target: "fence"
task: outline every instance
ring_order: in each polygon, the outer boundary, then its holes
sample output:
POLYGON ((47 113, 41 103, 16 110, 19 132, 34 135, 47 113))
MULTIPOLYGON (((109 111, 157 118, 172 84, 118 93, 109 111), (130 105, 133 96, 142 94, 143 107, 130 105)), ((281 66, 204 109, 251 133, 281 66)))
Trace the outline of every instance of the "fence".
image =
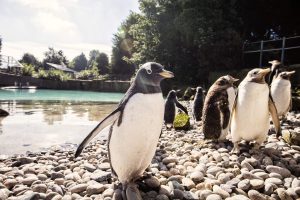
POLYGON ((288 46, 287 43, 288 41, 293 44, 295 44, 296 43, 291 40, 299 40, 300 38, 300 36, 295 36, 293 37, 282 37, 281 39, 269 40, 263 40, 256 42, 245 42, 243 46, 243 54, 259 53, 259 66, 262 67, 263 61, 263 56, 264 52, 274 52, 279 51, 281 56, 280 55, 280 60, 283 65, 285 61, 285 54, 287 50, 300 49, 300 45, 296 46, 288 46), (266 46, 266 44, 271 44, 271 46, 273 46, 272 43, 276 45, 275 43, 277 43, 280 42, 280 46, 276 48, 270 48, 272 49, 265 48, 266 46), (258 45, 259 43, 259 49, 250 50, 246 50, 247 47, 253 45, 258 45))

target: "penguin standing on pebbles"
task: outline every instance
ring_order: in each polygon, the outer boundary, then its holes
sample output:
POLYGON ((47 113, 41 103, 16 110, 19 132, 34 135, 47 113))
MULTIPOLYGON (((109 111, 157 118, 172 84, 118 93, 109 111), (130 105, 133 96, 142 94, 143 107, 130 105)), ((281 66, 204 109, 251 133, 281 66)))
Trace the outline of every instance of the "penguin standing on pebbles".
POLYGON ((192 109, 193 107, 193 117, 195 121, 196 122, 197 122, 201 121, 203 106, 205 98, 205 97, 202 87, 197 87, 196 92, 195 98, 194 99, 192 109))
POLYGON ((232 107, 234 103, 235 95, 235 90, 233 84, 238 80, 229 75, 225 76, 221 76, 210 88, 205 99, 202 118, 203 122, 202 130, 206 139, 212 139, 221 141, 225 140, 229 130, 229 125, 232 107))
POLYGON ((177 99, 175 90, 171 90, 168 94, 165 104, 165 107, 164 120, 167 127, 167 128, 171 128, 173 125, 173 123, 175 118, 176 112, 177 114, 176 107, 180 109, 187 114, 188 114, 188 112, 186 108, 181 104, 179 103, 177 99))
POLYGON ((162 65, 153 62, 149 62, 141 66, 133 82, 116 109, 96 126, 94 130, 87 136, 79 146, 75 154, 75 157, 79 156, 85 146, 103 129, 107 126, 111 125, 108 140, 108 153, 113 174, 117 176, 123 187, 122 195, 123 199, 136 200, 142 200, 141 196, 136 186, 135 181, 140 178, 145 170, 149 165, 154 155, 161 131, 163 123, 164 111, 164 101, 160 87, 160 83, 163 79, 175 77, 172 72, 164 70, 162 65))
POLYGON ((269 118, 269 113, 271 113, 273 124, 274 122, 276 134, 280 134, 280 126, 276 108, 271 98, 268 84, 265 81, 265 77, 270 71, 269 67, 268 69, 254 69, 249 72, 244 80, 239 84, 238 91, 233 108, 232 118, 231 123, 231 131, 232 141, 234 144, 233 153, 239 153, 239 149, 238 142, 242 140, 251 141, 256 141, 255 149, 258 149, 265 140, 267 136, 270 125, 269 118))
POLYGON ((291 84, 290 79, 291 75, 295 73, 295 71, 290 71, 292 72, 283 72, 279 73, 277 77, 274 79, 273 80, 271 86, 271 95, 274 101, 276 108, 277 108, 278 116, 284 118, 286 114, 291 108, 292 104, 291 91, 291 84))

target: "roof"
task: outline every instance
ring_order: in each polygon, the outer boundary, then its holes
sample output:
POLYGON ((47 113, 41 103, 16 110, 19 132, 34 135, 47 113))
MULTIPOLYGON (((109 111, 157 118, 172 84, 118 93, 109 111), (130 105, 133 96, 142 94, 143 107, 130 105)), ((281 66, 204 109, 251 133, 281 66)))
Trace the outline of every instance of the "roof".
POLYGON ((52 67, 59 70, 67 72, 77 73, 77 71, 71 69, 66 67, 67 66, 61 65, 60 65, 52 63, 45 63, 52 67))

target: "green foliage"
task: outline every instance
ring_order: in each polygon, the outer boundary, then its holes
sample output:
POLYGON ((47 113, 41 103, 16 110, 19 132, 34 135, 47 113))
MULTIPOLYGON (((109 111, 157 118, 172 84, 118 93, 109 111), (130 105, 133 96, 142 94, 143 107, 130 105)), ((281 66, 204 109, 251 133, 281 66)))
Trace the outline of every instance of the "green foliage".
POLYGON ((35 69, 33 65, 25 63, 22 63, 23 66, 22 71, 22 75, 25 76, 34 76, 35 74, 35 69))
POLYGON ((71 66, 74 70, 78 71, 81 71, 87 69, 88 65, 88 62, 84 54, 82 52, 80 55, 75 57, 71 63, 71 64, 70 68, 71 66))
POLYGON ((25 64, 34 66, 35 69, 38 69, 42 65, 40 61, 33 55, 29 53, 24 53, 21 60, 18 61, 21 63, 25 63, 25 64))
POLYGON ((89 57, 88 66, 91 68, 93 65, 95 61, 96 63, 96 58, 98 57, 100 53, 99 50, 94 50, 96 49, 92 50, 89 52, 89 57))
POLYGON ((96 58, 96 65, 100 74, 107 74, 109 71, 108 66, 109 68, 109 60, 107 54, 103 53, 100 53, 96 58))
POLYGON ((62 71, 58 70, 52 70, 46 71, 42 69, 40 69, 37 74, 36 76, 37 78, 46 79, 62 81, 66 81, 71 79, 71 76, 68 74, 62 71))
POLYGON ((43 67, 46 69, 48 69, 48 67, 46 63, 50 63, 59 64, 59 65, 63 64, 67 66, 68 66, 69 62, 64 54, 62 50, 57 51, 54 49, 55 48, 49 47, 48 51, 47 51, 44 53, 45 57, 43 61, 43 67))
POLYGON ((79 73, 77 75, 77 79, 88 80, 96 79, 99 75, 98 70, 97 68, 93 68, 89 70, 83 70, 79 73))

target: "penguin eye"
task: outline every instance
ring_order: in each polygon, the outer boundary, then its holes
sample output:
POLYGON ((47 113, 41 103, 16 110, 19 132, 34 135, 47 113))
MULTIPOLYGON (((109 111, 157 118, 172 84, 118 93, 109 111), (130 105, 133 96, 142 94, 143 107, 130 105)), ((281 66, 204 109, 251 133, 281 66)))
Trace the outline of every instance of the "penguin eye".
POLYGON ((258 72, 256 71, 252 74, 256 75, 258 72))
POLYGON ((220 85, 224 85, 225 83, 224 79, 223 81, 222 79, 219 83, 220 85))
POLYGON ((146 69, 147 74, 150 74, 148 75, 152 74, 152 70, 150 69, 146 69))

